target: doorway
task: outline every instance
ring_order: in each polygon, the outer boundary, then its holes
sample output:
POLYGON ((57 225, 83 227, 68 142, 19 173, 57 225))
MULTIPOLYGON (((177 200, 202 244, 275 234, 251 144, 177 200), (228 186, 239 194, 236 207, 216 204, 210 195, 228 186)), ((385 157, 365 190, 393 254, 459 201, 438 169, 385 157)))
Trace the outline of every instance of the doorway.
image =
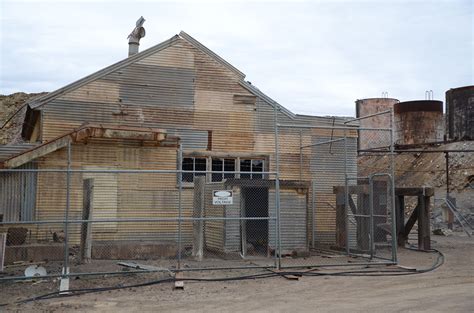
MULTIPOLYGON (((250 255, 268 255, 268 219, 260 219, 256 220, 248 219, 250 220, 245 220, 241 223, 242 245, 242 252, 243 256, 250 255)), ((268 218, 268 188, 262 187, 248 187, 242 189, 242 215, 246 218, 268 218)))

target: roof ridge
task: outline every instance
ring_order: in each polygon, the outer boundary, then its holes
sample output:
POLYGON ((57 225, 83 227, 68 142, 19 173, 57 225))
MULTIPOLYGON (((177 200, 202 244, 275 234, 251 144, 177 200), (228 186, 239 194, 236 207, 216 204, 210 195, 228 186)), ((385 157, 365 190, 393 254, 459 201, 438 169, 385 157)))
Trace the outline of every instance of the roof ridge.
POLYGON ((200 50, 223 65, 225 67, 233 72, 239 76, 242 81, 245 77, 245 74, 239 70, 220 56, 211 50, 194 38, 182 30, 179 34, 180 37, 187 41, 198 49, 200 50))

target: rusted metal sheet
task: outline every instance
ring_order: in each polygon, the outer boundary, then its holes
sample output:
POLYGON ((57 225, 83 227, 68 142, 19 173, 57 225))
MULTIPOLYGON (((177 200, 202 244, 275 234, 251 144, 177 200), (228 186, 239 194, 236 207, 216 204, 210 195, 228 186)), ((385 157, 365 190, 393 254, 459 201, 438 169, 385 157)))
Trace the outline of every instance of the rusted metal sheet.
MULTIPOLYGON (((357 138, 347 138, 346 147, 343 140, 329 144, 320 145, 309 148, 311 157, 309 163, 310 171, 314 186, 314 193, 315 201, 314 216, 315 240, 318 245, 331 245, 335 243, 336 237, 336 197, 332 193, 333 186, 344 185, 346 173, 350 177, 357 177, 357 138)), ((313 136, 311 143, 316 143, 326 141, 331 139, 331 137, 323 137, 313 136)), ((309 222, 310 227, 314 226, 309 222)))
POLYGON ((1 162, 15 155, 19 154, 23 152, 31 149, 38 145, 39 144, 33 143, 23 143, 21 144, 0 145, 0 162, 1 162))
POLYGON ((448 138, 452 140, 474 140, 474 86, 466 86, 464 87, 456 88, 446 91, 446 130, 448 138))
POLYGON ((395 143, 400 145, 419 144, 434 142, 439 142, 443 140, 444 130, 443 104, 441 101, 427 100, 415 101, 401 102, 394 105, 395 119, 395 143))
MULTIPOLYGON (((281 253, 286 254, 296 251, 306 251, 308 248, 307 221, 307 213, 308 207, 306 190, 303 192, 293 189, 280 189, 280 224, 281 253)), ((272 218, 276 218, 277 214, 275 208, 275 189, 269 191, 269 216, 272 218)), ((269 223, 269 243, 272 249, 276 248, 273 245, 277 242, 275 237, 277 233, 275 229, 276 225, 274 221, 270 220, 269 223)))
MULTIPOLYGON (((29 221, 34 220, 34 215, 36 203, 37 172, 32 171, 30 172, 24 172, 0 173, 0 214, 2 217, 3 221, 29 221)), ((18 168, 22 169, 36 169, 36 165, 32 163, 29 163, 18 168)))
POLYGON ((395 114, 398 114, 408 112, 443 112, 443 105, 442 101, 430 100, 418 100, 414 101, 409 101, 401 102, 394 104, 394 110, 395 114))
POLYGON ((91 138, 100 138, 121 139, 145 141, 151 141, 159 144, 167 139, 173 139, 177 142, 179 139, 178 137, 168 138, 166 131, 162 129, 150 128, 143 128, 123 126, 117 126, 88 124, 71 131, 50 141, 34 147, 21 153, 15 155, 4 161, 3 166, 9 168, 17 167, 40 157, 47 155, 64 147, 71 142, 86 142, 91 138))
MULTIPOLYGON (((275 107, 279 110, 277 114, 279 123, 328 126, 341 124, 347 119, 297 115, 284 108, 248 82, 243 81, 243 75, 185 33, 166 42, 131 57, 30 103, 31 108, 42 109, 42 140, 51 140, 82 127, 84 123, 108 125, 111 129, 117 127, 118 131, 106 132, 96 138, 86 132, 87 144, 82 140, 72 146, 72 167, 77 168, 90 168, 177 169, 176 147, 162 146, 147 141, 133 140, 122 133, 135 128, 157 128, 165 130, 169 136, 180 137, 185 154, 201 153, 206 157, 222 155, 245 157, 258 156, 264 158, 269 171, 275 171, 275 107)), ((113 180, 99 179, 99 190, 111 191, 108 200, 115 203, 111 214, 118 217, 177 217, 178 193, 176 173, 150 177, 146 175, 119 175, 113 180)), ((282 230, 288 237, 283 244, 288 250, 307 248, 307 194, 296 188, 287 188, 282 193, 282 230)), ((342 164, 341 145, 334 144, 330 150, 318 149, 316 158, 311 158, 312 152, 303 154, 304 180, 318 179, 317 191, 331 190, 333 184, 340 184, 342 164), (325 164, 332 172, 322 169, 325 164)), ((125 223, 112 227, 114 231, 96 232, 96 240, 152 239, 176 242, 178 222, 163 223, 125 223)), ((65 173, 42 173, 38 178, 38 210, 40 218, 62 218, 65 205, 65 173)), ((279 136, 284 139, 280 148, 280 162, 281 179, 298 181, 300 169, 299 131, 279 129, 279 136)), ((207 221, 205 226, 210 236, 206 239, 208 248, 234 250, 238 247, 240 226, 234 222, 207 221)), ((66 159, 65 149, 59 148, 38 158, 40 168, 64 168, 66 159)), ((80 214, 83 174, 74 174, 71 183, 71 216, 80 214)), ((307 144, 341 135, 340 131, 321 129, 304 132, 301 142, 307 144)), ((193 189, 184 189, 182 195, 183 216, 192 216, 193 189)), ((350 134, 348 167, 355 173, 355 134, 350 134)), ((214 207, 208 214, 218 216, 237 216, 238 211, 227 211, 214 207)), ((189 243, 192 235, 192 223, 183 223, 183 240, 189 243)), ((275 217, 274 191, 269 197, 269 215, 275 217)), ((71 242, 78 242, 80 231, 72 226, 71 242)), ((274 236, 275 222, 269 221, 269 237, 274 236)), ((37 229, 38 236, 45 231, 37 229)), ((274 237, 269 242, 276 242, 274 237)))
MULTIPOLYGON (((368 99, 361 99, 356 101, 356 117, 358 118, 382 112, 393 109, 394 105, 400 101, 398 99, 388 98, 370 98, 368 99)), ((358 150, 372 149, 390 146, 390 133, 388 132, 359 131, 358 142, 358 150)), ((382 114, 370 118, 366 118, 359 121, 360 127, 371 128, 385 128, 390 126, 391 122, 391 114, 382 114)))
POLYGON ((50 101, 59 97, 65 93, 85 85, 98 79, 106 75, 129 65, 135 62, 139 61, 160 51, 174 44, 181 39, 176 35, 171 38, 148 49, 140 53, 125 59, 107 67, 59 89, 44 96, 33 99, 27 102, 31 108, 37 108, 50 101))

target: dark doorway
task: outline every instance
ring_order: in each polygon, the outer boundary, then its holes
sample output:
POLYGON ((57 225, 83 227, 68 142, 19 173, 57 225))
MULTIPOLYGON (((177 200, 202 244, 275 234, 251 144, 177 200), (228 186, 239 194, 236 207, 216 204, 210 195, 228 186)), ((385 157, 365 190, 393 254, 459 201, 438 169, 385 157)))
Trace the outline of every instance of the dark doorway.
MULTIPOLYGON (((243 234, 242 246, 243 254, 268 254, 268 220, 247 220, 243 223, 242 236, 243 234)), ((256 217, 261 218, 268 218, 268 188, 261 188, 251 187, 243 189, 243 213, 245 217, 250 218, 256 217)))

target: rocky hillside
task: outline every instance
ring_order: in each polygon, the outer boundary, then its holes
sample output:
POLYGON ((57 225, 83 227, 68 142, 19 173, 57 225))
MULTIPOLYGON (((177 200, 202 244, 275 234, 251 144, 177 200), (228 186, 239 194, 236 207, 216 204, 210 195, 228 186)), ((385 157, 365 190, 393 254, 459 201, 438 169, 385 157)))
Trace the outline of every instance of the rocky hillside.
MULTIPOLYGON (((429 186, 435 188, 437 198, 445 197, 446 187, 445 153, 402 153, 395 156, 396 181, 396 185, 402 187, 412 187, 429 186)), ((465 152, 449 153, 449 164, 450 188, 451 192, 458 200, 459 206, 466 210, 474 209, 474 153, 465 152)), ((359 175, 365 176, 377 169, 383 170, 387 168, 389 164, 389 156, 361 156, 358 161, 359 175)), ((451 143, 428 148, 431 150, 441 150, 445 149, 454 150, 474 150, 474 141, 459 142, 451 143)))
POLYGON ((9 95, 0 95, 0 144, 16 143, 21 141, 21 127, 25 116, 26 108, 24 105, 26 101, 32 98, 46 94, 47 93, 31 93, 29 94, 20 92, 9 95))

